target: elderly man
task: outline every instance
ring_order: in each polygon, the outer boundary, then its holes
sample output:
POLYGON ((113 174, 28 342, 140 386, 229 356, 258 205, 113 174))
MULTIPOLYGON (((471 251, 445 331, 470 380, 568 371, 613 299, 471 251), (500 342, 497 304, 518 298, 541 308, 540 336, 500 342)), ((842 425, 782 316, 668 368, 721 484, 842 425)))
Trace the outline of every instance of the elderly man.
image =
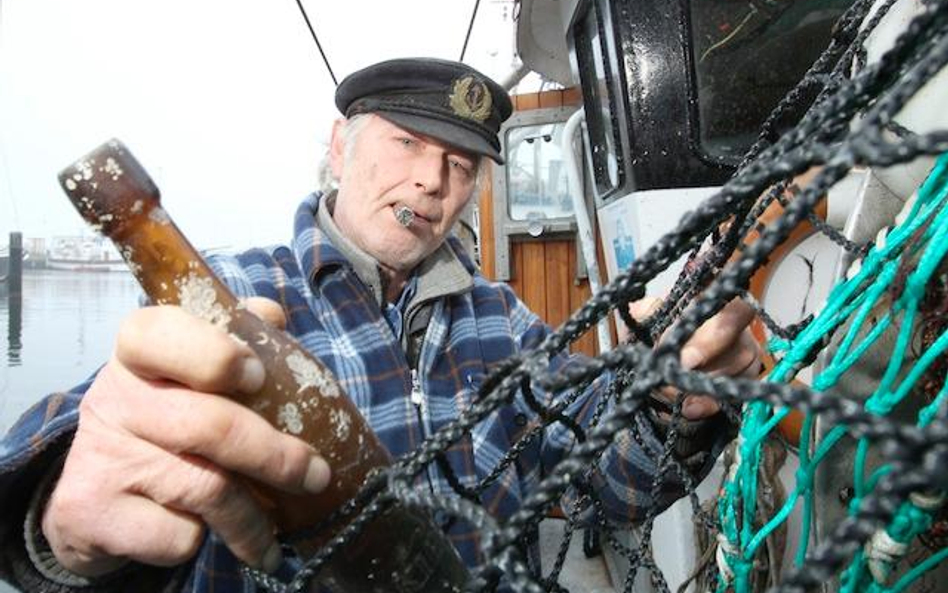
MULTIPOLYGON (((385 61, 351 75, 337 88, 336 103, 346 117, 334 126, 328 159, 339 190, 306 198, 297 213, 292 244, 213 259, 212 265, 256 313, 291 332, 330 368, 394 456, 412 451, 424 438, 458 416, 494 365, 541 342, 550 330, 505 286, 484 280, 449 232, 474 193, 487 157, 501 163, 497 130, 512 108, 504 89, 464 64, 426 59, 385 61)), ((215 327, 174 307, 146 307, 130 315, 117 338, 114 355, 89 384, 48 399, 20 422, 0 447, 0 504, 2 508, 0 569, 5 577, 29 591, 244 591, 238 559, 269 572, 285 563, 270 520, 235 475, 244 475, 292 492, 319 492, 329 481, 329 467, 307 444, 278 430, 220 394, 255 391, 263 385, 264 368, 252 352, 215 327)), ((650 498, 653 465, 641 444, 658 449, 662 419, 656 414, 631 426, 639 438, 620 438, 600 462, 605 501, 611 513, 634 521, 654 506, 662 509, 683 493, 679 485, 663 489, 660 500, 650 498)), ((472 485, 489 473, 502 454, 538 420, 528 406, 518 400, 510 408, 495 412, 445 455, 462 483, 472 485)), ((684 354, 686 366, 733 375, 748 368, 758 355, 742 312, 726 310, 697 333, 684 354)), ((528 490, 573 445, 570 432, 553 427, 483 494, 484 507, 499 517, 510 516, 528 490)), ((697 476, 706 471, 728 436, 727 422, 711 399, 691 397, 685 409, 695 440, 679 446, 680 458, 697 476)), ((477 534, 468 525, 454 524, 448 534, 469 565, 482 561, 477 534)), ((567 410, 582 423, 588 421, 605 387, 599 381, 567 410)), ((432 468, 427 485, 436 491, 451 492, 446 479, 432 468)))

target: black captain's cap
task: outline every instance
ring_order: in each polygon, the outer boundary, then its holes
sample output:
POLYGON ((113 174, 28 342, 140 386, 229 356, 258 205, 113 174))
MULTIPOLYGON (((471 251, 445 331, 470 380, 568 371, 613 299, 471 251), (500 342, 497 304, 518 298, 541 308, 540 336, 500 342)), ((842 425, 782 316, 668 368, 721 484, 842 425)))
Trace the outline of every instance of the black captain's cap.
POLYGON ((349 75, 336 87, 335 102, 337 107, 347 118, 363 113, 375 113, 408 130, 426 135, 473 153, 487 156, 503 165, 500 143, 497 136, 501 123, 511 115, 512 107, 508 94, 499 84, 463 63, 429 58, 408 58, 385 61, 365 68, 349 75))

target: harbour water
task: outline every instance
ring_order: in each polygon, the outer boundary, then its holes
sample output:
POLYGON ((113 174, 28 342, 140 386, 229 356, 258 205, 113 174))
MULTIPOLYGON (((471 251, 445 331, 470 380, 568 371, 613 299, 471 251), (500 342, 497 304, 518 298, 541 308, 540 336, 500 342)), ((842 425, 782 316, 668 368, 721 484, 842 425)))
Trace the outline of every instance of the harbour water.
POLYGON ((82 381, 104 363, 112 349, 116 330, 125 314, 137 307, 140 289, 130 273, 71 272, 44 270, 24 270, 22 304, 18 329, 16 312, 11 310, 8 296, 0 295, 0 328, 6 328, 6 339, 0 341, 0 433, 5 434, 19 416, 45 394, 68 388, 82 381))
MULTIPOLYGON (((131 273, 74 272, 26 269, 23 276, 21 309, 10 308, 10 296, 0 291, 0 331, 4 337, 0 341, 0 434, 5 434, 20 415, 48 393, 67 389, 81 382, 106 361, 113 347, 115 334, 125 314, 137 307, 140 290, 131 273)), ((14 589, 0 581, 0 593, 13 593, 14 589)))

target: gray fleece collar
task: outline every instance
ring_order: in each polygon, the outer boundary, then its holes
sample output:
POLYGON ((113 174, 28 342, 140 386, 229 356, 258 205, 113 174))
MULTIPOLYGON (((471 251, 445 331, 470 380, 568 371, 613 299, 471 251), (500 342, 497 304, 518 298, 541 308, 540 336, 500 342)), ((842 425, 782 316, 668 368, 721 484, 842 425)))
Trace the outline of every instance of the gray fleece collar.
MULTIPOLYGON (((473 286, 473 278, 448 243, 444 242, 416 268, 418 283, 416 292, 408 306, 409 311, 414 304, 450 294, 457 294, 469 291, 473 286)), ((333 220, 331 212, 335 204, 336 194, 332 193, 321 200, 316 215, 316 224, 334 246, 351 264, 357 276, 371 291, 380 307, 384 304, 381 278, 377 261, 342 234, 333 220)))

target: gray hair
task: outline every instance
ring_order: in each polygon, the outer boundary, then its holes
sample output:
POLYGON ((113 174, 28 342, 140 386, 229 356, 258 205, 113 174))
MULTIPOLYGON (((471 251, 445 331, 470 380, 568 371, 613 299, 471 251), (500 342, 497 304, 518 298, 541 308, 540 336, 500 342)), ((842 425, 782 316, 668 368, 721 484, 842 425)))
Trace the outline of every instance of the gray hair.
MULTIPOLYGON (((347 160, 352 155, 356 141, 361 132, 369 121, 368 114, 358 114, 346 120, 346 124, 343 130, 344 155, 347 160)), ((338 180, 333 173, 331 166, 331 146, 327 146, 326 151, 318 166, 318 189, 323 193, 327 194, 334 190, 338 189, 338 180)))

